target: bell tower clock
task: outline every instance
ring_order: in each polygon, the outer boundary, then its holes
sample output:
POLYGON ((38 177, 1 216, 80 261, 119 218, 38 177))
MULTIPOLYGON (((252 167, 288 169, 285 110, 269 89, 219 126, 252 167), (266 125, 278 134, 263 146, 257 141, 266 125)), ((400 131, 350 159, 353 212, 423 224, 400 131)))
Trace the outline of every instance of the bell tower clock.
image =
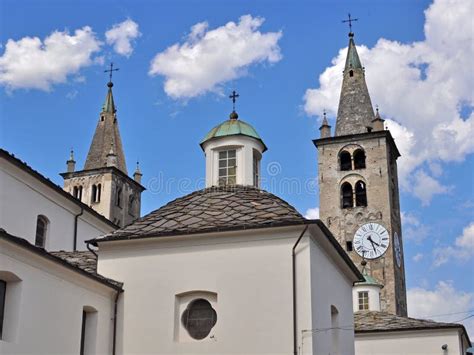
POLYGON ((336 123, 335 135, 331 137, 331 129, 325 116, 321 128, 321 138, 313 141, 318 150, 318 168, 320 196, 320 217, 360 270, 364 259, 367 263, 364 271, 377 280, 383 287, 380 294, 381 310, 403 316, 407 316, 405 275, 401 226, 397 168, 397 159, 400 155, 395 143, 389 131, 384 129, 384 122, 377 109, 375 114, 365 81, 365 71, 361 64, 351 31, 349 35, 349 45, 345 66, 336 123))

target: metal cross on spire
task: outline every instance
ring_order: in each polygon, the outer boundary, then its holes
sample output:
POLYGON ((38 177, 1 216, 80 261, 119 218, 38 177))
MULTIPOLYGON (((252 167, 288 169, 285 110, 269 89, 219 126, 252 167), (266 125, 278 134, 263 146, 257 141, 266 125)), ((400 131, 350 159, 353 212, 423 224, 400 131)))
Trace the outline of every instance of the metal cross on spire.
POLYGON ((342 20, 343 23, 347 23, 349 24, 350 32, 351 34, 352 32, 352 22, 358 21, 358 20, 356 17, 355 19, 351 18, 351 14, 349 12, 348 15, 348 20, 342 20))
POLYGON ((233 112, 235 112, 235 104, 236 100, 240 95, 235 92, 237 91, 233 90, 232 94, 228 97, 232 99, 233 105, 233 112))
POLYGON ((119 69, 120 68, 115 68, 114 70, 113 65, 113 64, 111 61, 110 65, 110 69, 106 70, 103 71, 105 72, 109 72, 109 82, 112 82, 112 75, 114 71, 118 71, 119 69))

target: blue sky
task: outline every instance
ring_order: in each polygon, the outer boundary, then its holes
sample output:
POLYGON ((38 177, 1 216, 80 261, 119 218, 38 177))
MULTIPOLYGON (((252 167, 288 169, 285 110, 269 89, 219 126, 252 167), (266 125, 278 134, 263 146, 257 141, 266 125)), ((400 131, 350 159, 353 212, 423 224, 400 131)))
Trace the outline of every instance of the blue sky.
POLYGON ((199 143, 208 130, 228 117, 232 107, 227 95, 234 88, 241 94, 236 106, 240 117, 255 127, 269 148, 262 161, 264 187, 284 198, 304 214, 318 208, 316 150, 311 140, 318 137, 321 111, 325 108, 334 127, 348 28, 340 22, 350 12, 360 20, 353 25, 359 52, 367 71, 367 80, 373 103, 378 105, 403 155, 399 162, 405 257, 410 314, 419 316, 458 313, 450 316, 434 318, 454 321, 469 316, 474 308, 474 214, 473 172, 474 168, 473 119, 472 70, 472 3, 466 0, 406 1, 249 1, 230 2, 204 1, 4 1, 0 3, 0 87, 0 145, 60 185, 62 181, 58 173, 65 170, 70 147, 74 147, 78 167, 82 167, 106 92, 105 66, 112 61, 120 70, 114 77, 114 94, 129 173, 138 158, 144 176, 143 213, 147 213, 172 199, 202 186, 204 159, 199 143), (290 179, 299 183, 300 189, 283 188, 282 183, 290 179))

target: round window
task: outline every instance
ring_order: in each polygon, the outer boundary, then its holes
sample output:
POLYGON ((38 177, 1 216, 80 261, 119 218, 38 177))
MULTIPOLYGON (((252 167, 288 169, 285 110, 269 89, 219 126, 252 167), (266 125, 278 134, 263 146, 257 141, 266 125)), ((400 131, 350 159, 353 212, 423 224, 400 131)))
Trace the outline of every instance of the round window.
POLYGON ((182 315, 181 320, 184 327, 192 338, 199 340, 206 338, 217 321, 217 314, 208 301, 204 299, 196 299, 191 301, 182 315))

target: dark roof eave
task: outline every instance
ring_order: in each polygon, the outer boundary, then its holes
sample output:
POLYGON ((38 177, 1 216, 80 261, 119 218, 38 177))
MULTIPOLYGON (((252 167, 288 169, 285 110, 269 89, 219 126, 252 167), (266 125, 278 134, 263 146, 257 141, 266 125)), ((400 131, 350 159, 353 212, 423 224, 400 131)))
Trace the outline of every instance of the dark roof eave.
POLYGON ((302 225, 312 224, 316 224, 318 220, 302 220, 296 221, 285 221, 278 223, 271 223, 264 225, 255 225, 224 227, 219 227, 195 230, 182 230, 162 232, 163 233, 135 234, 131 233, 120 236, 115 236, 111 235, 103 238, 95 238, 85 241, 87 243, 96 246, 101 242, 132 240, 138 240, 155 238, 168 237, 192 235, 208 233, 231 232, 233 231, 272 228, 302 225))
POLYGON ((0 148, 0 157, 3 157, 14 165, 41 181, 44 184, 53 189, 58 193, 93 215, 98 218, 102 221, 118 230, 119 226, 115 224, 102 215, 97 212, 87 205, 80 201, 64 190, 47 178, 17 158, 12 154, 3 149, 0 148))
POLYGON ((231 136, 243 136, 247 137, 252 138, 258 141, 262 144, 263 148, 262 152, 264 152, 268 150, 267 146, 265 144, 261 138, 256 138, 252 136, 246 134, 238 133, 239 134, 226 135, 228 136, 213 137, 205 140, 199 143, 200 146, 203 151, 204 151, 204 149, 203 145, 207 142, 224 138, 231 136))
POLYGON ((52 254, 41 248, 35 246, 31 244, 26 240, 22 238, 12 235, 1 229, 0 230, 0 238, 2 238, 34 253, 38 255, 48 259, 69 269, 83 275, 96 281, 117 291, 123 292, 123 284, 123 283, 103 277, 99 277, 71 264, 64 260, 52 254), (118 284, 122 285, 121 287, 116 284, 118 284))
POLYGON ((333 136, 325 138, 314 139, 313 143, 317 148, 321 146, 335 142, 341 141, 342 142, 346 141, 350 142, 356 140, 383 137, 387 139, 394 149, 394 153, 397 159, 401 155, 391 134, 389 130, 384 130, 382 131, 376 131, 347 135, 337 136, 333 136))
POLYGON ((360 330, 356 329, 353 331, 357 334, 379 333, 396 332, 403 331, 426 330, 449 329, 460 329, 465 335, 470 347, 472 345, 467 332, 463 324, 456 324, 445 324, 437 326, 436 325, 432 326, 408 327, 393 328, 379 329, 370 329, 372 330, 366 329, 360 330))

